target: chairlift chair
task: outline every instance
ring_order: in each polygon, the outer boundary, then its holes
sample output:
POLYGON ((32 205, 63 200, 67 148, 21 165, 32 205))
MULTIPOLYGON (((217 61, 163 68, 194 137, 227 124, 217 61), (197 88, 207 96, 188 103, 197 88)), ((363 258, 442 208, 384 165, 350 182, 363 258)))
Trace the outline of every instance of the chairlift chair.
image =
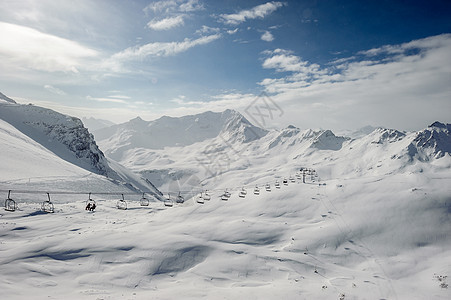
POLYGON ((41 211, 49 213, 54 213, 54 206, 52 202, 51 201, 49 193, 47 193, 48 197, 48 200, 42 202, 41 205, 41 211))
POLYGON ((254 189, 254 193, 255 195, 259 195, 260 193, 258 186, 257 185, 254 189))
POLYGON ((173 207, 174 204, 172 199, 171 198, 169 193, 168 196, 169 197, 164 200, 164 206, 169 207, 173 207))
POLYGON ((247 194, 247 192, 244 187, 243 187, 239 194, 239 197, 244 198, 245 198, 245 197, 247 194))
POLYGON ((121 194, 122 195, 122 199, 118 200, 116 204, 117 209, 126 210, 127 210, 127 204, 124 198, 124 196, 125 195, 121 194))
POLYGON ((275 185, 276 188, 279 189, 280 189, 280 184, 278 180, 276 180, 275 185))
POLYGON ((285 177, 283 180, 283 184, 286 185, 288 185, 288 181, 285 177))
POLYGON ((196 201, 198 202, 196 203, 203 204, 204 204, 204 199, 202 195, 202 192, 201 192, 196 201))
POLYGON ((181 196, 180 190, 179 193, 176 199, 176 203, 184 203, 184 198, 185 197, 181 196))
POLYGON ((267 192, 271 192, 271 188, 269 183, 268 182, 265 186, 265 189, 267 192))
POLYGON ((227 195, 226 192, 225 193, 221 195, 221 200, 226 201, 228 201, 230 196, 227 195))
POLYGON ((17 208, 16 202, 12 199, 10 197, 10 191, 11 193, 10 189, 8 192, 8 196, 6 200, 5 201, 5 210, 8 211, 12 212, 16 210, 17 208))
POLYGON ((92 199, 91 198, 91 193, 89 193, 88 200, 86 202, 86 206, 85 210, 92 211, 94 211, 96 207, 96 202, 92 199))
POLYGON ((148 200, 145 196, 145 193, 143 193, 142 198, 140 200, 140 206, 149 206, 149 198, 148 200))
POLYGON ((224 195, 228 198, 232 197, 231 196, 231 193, 227 191, 229 190, 226 189, 224 193, 224 195))
POLYGON ((204 192, 203 198, 205 201, 209 201, 211 198, 211 197, 207 190, 204 192))
POLYGON ((290 176, 289 179, 292 183, 295 183, 296 181, 294 177, 292 176, 290 176))

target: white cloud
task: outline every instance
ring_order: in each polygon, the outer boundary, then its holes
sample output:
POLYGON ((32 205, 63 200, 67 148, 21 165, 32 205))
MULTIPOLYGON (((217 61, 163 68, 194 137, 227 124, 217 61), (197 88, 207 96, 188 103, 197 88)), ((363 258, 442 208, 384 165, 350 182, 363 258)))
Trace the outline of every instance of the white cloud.
POLYGON ((127 102, 123 99, 112 96, 110 97, 92 97, 88 95, 86 98, 89 100, 92 100, 100 102, 107 102, 123 104, 127 104, 127 102))
POLYGON ((51 85, 44 85, 44 88, 52 93, 59 95, 66 95, 66 93, 60 89, 55 87, 51 85))
POLYGON ((189 0, 185 2, 180 4, 179 9, 180 11, 185 12, 191 12, 195 11, 204 10, 204 7, 202 3, 198 3, 200 2, 197 0, 189 0))
POLYGON ((285 111, 287 120, 295 120, 299 114, 303 115, 300 126, 329 128, 334 129, 355 128, 371 124, 383 124, 388 127, 411 130, 418 130, 437 120, 448 120, 451 109, 451 87, 449 83, 449 74, 451 74, 451 34, 444 34, 399 45, 388 45, 362 52, 358 55, 338 62, 342 63, 337 69, 333 64, 329 69, 305 61, 291 52, 279 49, 272 51, 265 51, 263 54, 268 56, 261 65, 265 68, 272 68, 277 71, 290 73, 278 78, 267 78, 259 82, 272 97, 285 111))
POLYGON ((284 5, 285 3, 272 1, 267 3, 256 6, 251 9, 247 10, 243 10, 237 13, 233 14, 220 14, 220 20, 226 24, 233 25, 237 25, 246 21, 246 20, 259 18, 263 18, 270 14, 276 10, 284 5))
POLYGON ((138 47, 134 47, 128 48, 120 52, 113 55, 111 59, 114 61, 141 60, 147 57, 163 57, 175 55, 179 53, 184 52, 196 46, 201 45, 207 44, 216 40, 222 36, 219 34, 213 34, 215 35, 204 36, 194 40, 186 39, 182 42, 159 42, 151 43, 138 47))
POLYGON ((288 51, 280 49, 277 49, 271 52, 271 57, 266 58, 262 64, 263 68, 270 69, 276 69, 276 71, 281 72, 315 73, 319 72, 319 65, 315 64, 311 64, 303 60, 299 57, 292 54, 288 51))
POLYGON ((165 18, 161 20, 158 20, 154 19, 149 22, 148 21, 147 27, 151 29, 159 31, 160 30, 167 30, 184 24, 184 20, 183 15, 177 15, 179 16, 165 18))
POLYGON ((92 59, 98 56, 98 52, 73 41, 41 32, 31 28, 2 22, 0 22, 0 34, 2 41, 0 44, 0 65, 4 66, 8 65, 8 68, 30 69, 49 72, 67 72, 78 73, 80 68, 86 63, 87 59, 92 59))
POLYGON ((216 28, 207 26, 206 25, 202 25, 201 29, 195 31, 197 32, 194 33, 199 34, 205 34, 216 33, 220 32, 220 28, 216 28))
POLYGON ((270 33, 272 32, 266 31, 265 31, 261 37, 261 40, 265 41, 270 42, 274 40, 274 36, 270 33))
POLYGON ((145 13, 149 13, 151 11, 154 13, 165 12, 163 11, 167 12, 175 8, 177 4, 178 3, 174 0, 163 0, 161 1, 157 1, 153 2, 146 6, 143 10, 145 13))
POLYGON ((169 13, 178 11, 187 13, 202 10, 204 10, 204 5, 198 0, 188 0, 184 1, 180 0, 163 0, 157 1, 151 3, 142 10, 147 14, 151 12, 155 14, 164 13, 169 13))
POLYGON ((233 29, 235 30, 227 30, 227 33, 230 35, 232 35, 238 32, 238 28, 233 29))

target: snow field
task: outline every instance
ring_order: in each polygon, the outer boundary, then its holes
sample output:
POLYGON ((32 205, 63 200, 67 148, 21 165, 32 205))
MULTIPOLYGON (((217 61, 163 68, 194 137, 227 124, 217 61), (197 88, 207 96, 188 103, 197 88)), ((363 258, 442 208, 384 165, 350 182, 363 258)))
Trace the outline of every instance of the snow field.
POLYGON ((1 258, 2 272, 0 288, 10 299, 19 299, 36 294, 38 299, 50 298, 93 299, 171 299, 179 297, 217 299, 223 298, 272 299, 279 297, 286 299, 338 299, 344 295, 346 299, 421 299, 428 298, 447 299, 450 290, 440 288, 432 274, 445 274, 449 268, 449 221, 445 210, 446 193, 437 193, 433 184, 441 185, 440 180, 434 181, 430 187, 419 192, 415 188, 418 180, 407 175, 399 175, 391 180, 383 179, 369 182, 365 179, 341 183, 330 181, 324 185, 295 183, 270 192, 262 190, 258 197, 249 188, 247 198, 239 198, 236 190, 228 201, 219 200, 222 192, 213 191, 211 200, 202 205, 191 200, 168 209, 160 202, 151 202, 149 207, 140 207, 138 201, 128 201, 129 209, 125 211, 115 209, 116 201, 93 197, 98 205, 95 213, 84 211, 85 202, 79 196, 63 195, 72 202, 61 204, 55 203, 56 214, 37 213, 38 203, 19 203, 20 210, 13 213, 1 212, 1 258), (405 224, 414 228, 410 234, 405 224), (395 191, 397 200, 390 197, 395 191), (411 279, 418 282, 412 287, 411 279), (361 205, 369 201, 372 205, 361 205))

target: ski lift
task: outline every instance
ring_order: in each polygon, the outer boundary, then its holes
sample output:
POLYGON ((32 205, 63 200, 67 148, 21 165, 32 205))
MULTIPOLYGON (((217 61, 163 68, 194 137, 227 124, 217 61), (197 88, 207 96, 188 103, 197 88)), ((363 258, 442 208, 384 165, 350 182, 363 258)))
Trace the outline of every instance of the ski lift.
POLYGON ((286 185, 288 185, 288 181, 285 177, 283 180, 283 184, 286 185))
POLYGON ((239 195, 239 197, 244 198, 245 198, 245 197, 247 194, 247 192, 245 188, 243 187, 240 192, 239 195))
POLYGON ((185 197, 181 196, 180 190, 179 193, 176 199, 176 203, 184 203, 184 198, 185 197))
POLYGON ((47 193, 49 199, 43 202, 42 201, 41 207, 41 211, 49 213, 54 213, 54 206, 52 202, 51 201, 49 193, 47 193))
POLYGON ((12 199, 10 198, 10 194, 11 190, 8 191, 8 196, 6 200, 5 201, 5 209, 6 211, 10 211, 12 212, 16 210, 17 208, 16 202, 12 199))
POLYGON ((221 195, 221 200, 225 201, 229 200, 230 196, 230 192, 229 194, 226 190, 224 193, 224 194, 221 195))
POLYGON ((296 178, 299 180, 303 179, 302 178, 300 173, 296 173, 296 178))
POLYGON ((257 185, 254 189, 254 193, 255 195, 259 195, 260 193, 260 191, 257 185))
POLYGON ((94 211, 96 207, 96 202, 92 199, 91 198, 91 193, 89 193, 88 200, 86 202, 86 206, 85 210, 90 211, 94 211))
POLYGON ((145 197, 145 193, 143 193, 142 198, 140 200, 140 206, 149 206, 149 200, 145 197))
POLYGON ((201 192, 197 199, 197 203, 202 204, 204 204, 204 199, 202 195, 202 192, 201 192))
POLYGON ((125 195, 121 194, 122 195, 122 199, 118 200, 116 204, 117 209, 126 210, 127 210, 127 204, 124 198, 124 196, 125 195))
POLYGON ((209 201, 211 198, 211 197, 208 192, 207 189, 204 193, 203 198, 205 201, 209 201))
POLYGON ((296 181, 294 177, 290 175, 289 180, 293 183, 297 182, 296 181))
POLYGON ((167 197, 164 201, 164 206, 169 207, 173 207, 174 204, 172 199, 171 198, 169 192, 168 195, 168 199, 167 197))
POLYGON ((275 185, 276 188, 279 189, 280 189, 280 184, 278 180, 276 180, 275 185))
POLYGON ((269 183, 268 182, 265 186, 265 189, 267 192, 271 192, 271 188, 269 183))

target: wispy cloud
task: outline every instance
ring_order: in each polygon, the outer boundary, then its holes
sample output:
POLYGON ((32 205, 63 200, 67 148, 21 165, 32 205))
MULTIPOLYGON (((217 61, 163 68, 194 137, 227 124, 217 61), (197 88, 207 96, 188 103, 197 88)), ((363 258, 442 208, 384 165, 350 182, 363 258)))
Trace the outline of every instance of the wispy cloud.
POLYGON ((227 30, 227 33, 230 35, 232 35, 238 32, 238 30, 240 29, 236 28, 232 30, 227 30))
POLYGON ((92 97, 88 95, 86 98, 89 100, 91 100, 99 102, 107 102, 121 104, 128 104, 126 103, 128 102, 123 99, 112 96, 110 97, 92 97))
POLYGON ((0 34, 2 41, 0 44, 0 65, 8 65, 9 68, 13 67, 25 69, 30 69, 49 72, 67 72, 78 73, 81 66, 85 63, 87 59, 92 59, 100 55, 97 51, 70 40, 47 34, 31 28, 2 22, 0 22, 0 34))
POLYGON ((177 1, 173 0, 163 0, 161 1, 156 1, 152 2, 146 6, 143 10, 146 14, 151 12, 156 13, 164 12, 168 12, 174 9, 177 5, 177 1))
POLYGON ((190 12, 203 10, 205 9, 203 3, 199 2, 199 0, 188 0, 188 1, 181 3, 179 7, 179 10, 183 12, 190 12))
POLYGON ((196 30, 195 34, 205 34, 218 33, 220 32, 220 28, 215 27, 211 27, 204 25, 202 25, 201 29, 196 30))
POLYGON ((281 49, 277 49, 273 51, 267 51, 264 53, 271 56, 266 58, 262 64, 263 68, 270 69, 274 69, 279 72, 294 72, 307 74, 308 73, 312 74, 323 73, 324 70, 320 71, 319 65, 315 64, 311 64, 303 60, 299 57, 293 54, 289 51, 281 49))
POLYGON ((262 40, 268 42, 270 42, 274 40, 274 37, 271 32, 267 31, 266 31, 262 34, 261 39, 262 40))
POLYGON ((152 2, 146 6, 143 10, 146 14, 153 13, 155 14, 160 13, 184 12, 192 12, 197 11, 204 10, 204 4, 198 0, 162 0, 160 1, 156 1, 152 2))
POLYGON ((185 1, 177 0, 164 0, 160 1, 153 2, 146 6, 143 10, 146 14, 152 13, 155 17, 147 23, 147 27, 153 30, 168 30, 180 26, 184 25, 185 17, 192 15, 192 13, 204 9, 204 5, 197 0, 189 0, 185 1))
POLYGON ((66 93, 60 89, 55 87, 51 85, 44 85, 44 88, 52 93, 63 96, 64 95, 66 95, 66 93))
POLYGON ((120 52, 113 55, 112 60, 122 61, 131 60, 141 60, 147 57, 163 57, 175 55, 179 53, 184 52, 192 48, 200 45, 204 45, 212 42, 220 38, 222 34, 213 34, 215 35, 204 36, 194 40, 190 39, 186 39, 181 42, 159 42, 151 43, 138 47, 134 47, 128 48, 120 52))
POLYGON ((237 13, 233 14, 221 14, 220 19, 223 23, 231 25, 237 25, 251 19, 263 18, 275 11, 284 5, 285 3, 272 1, 273 2, 268 2, 264 4, 259 5, 247 10, 243 10, 237 13))
POLYGON ((154 30, 167 30, 184 24, 184 19, 183 15, 177 15, 179 16, 165 18, 161 20, 158 20, 154 19, 147 23, 147 27, 154 30))

